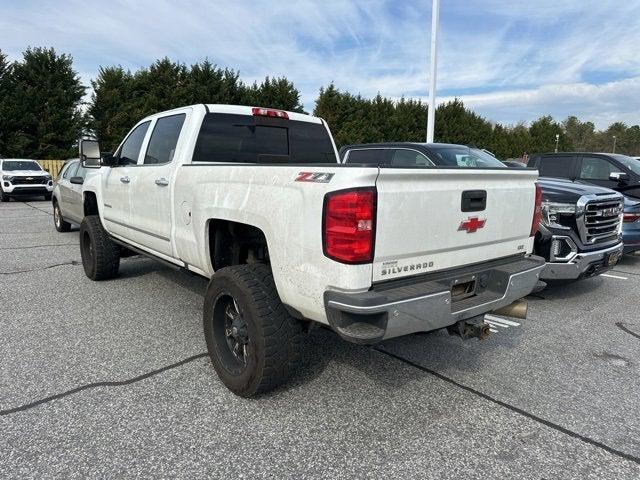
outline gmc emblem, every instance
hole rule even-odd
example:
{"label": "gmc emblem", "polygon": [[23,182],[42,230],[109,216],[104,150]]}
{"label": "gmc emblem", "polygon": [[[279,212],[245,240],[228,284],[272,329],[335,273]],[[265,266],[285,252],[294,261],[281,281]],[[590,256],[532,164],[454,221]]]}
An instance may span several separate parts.
{"label": "gmc emblem", "polygon": [[483,228],[486,222],[486,219],[482,219],[482,220],[477,217],[470,217],[465,221],[461,222],[460,227],[459,225],[458,231],[465,231],[468,233],[475,233],[479,229]]}

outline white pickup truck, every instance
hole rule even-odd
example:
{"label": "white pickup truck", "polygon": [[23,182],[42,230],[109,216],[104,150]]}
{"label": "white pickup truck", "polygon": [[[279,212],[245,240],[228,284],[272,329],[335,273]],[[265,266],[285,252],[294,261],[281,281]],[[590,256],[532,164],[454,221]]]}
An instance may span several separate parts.
{"label": "white pickup truck", "polygon": [[539,219],[540,198],[535,171],[500,168],[384,167],[339,163],[336,148],[325,122],[313,116],[264,108],[221,105],[195,105],[149,116],[134,126],[113,155],[101,155],[96,140],[80,141],[80,159],[99,170],[88,175],[83,186],[84,219],[80,231],[81,258],[88,278],[99,280],[116,277],[122,253],[134,251],[211,279],[204,303],[204,333],[214,368],[225,385],[238,395],[251,396],[283,383],[296,362],[303,332],[313,325],[326,324],[347,340],[365,345],[401,335],[444,328],[463,337],[482,337],[488,333],[483,314],[507,306],[532,292],[545,261],[530,254]]}

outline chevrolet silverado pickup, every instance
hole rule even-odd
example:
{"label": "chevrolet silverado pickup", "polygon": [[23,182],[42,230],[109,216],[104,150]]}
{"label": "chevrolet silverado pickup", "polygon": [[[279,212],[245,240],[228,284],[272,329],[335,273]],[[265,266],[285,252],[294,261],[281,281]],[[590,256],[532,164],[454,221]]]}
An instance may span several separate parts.
{"label": "chevrolet silverado pickup", "polygon": [[101,156],[97,140],[80,140],[80,157],[86,166],[100,169],[87,177],[82,187],[84,216],[80,231],[80,248],[85,273],[90,279],[100,280],[116,277],[122,255],[137,252],[210,279],[204,302],[203,324],[206,342],[214,369],[225,385],[237,395],[251,396],[283,384],[297,360],[303,332],[315,324],[327,325],[348,341],[370,344],[401,335],[446,328],[464,338],[488,334],[483,314],[506,307],[532,292],[545,262],[531,253],[541,213],[536,171],[464,165],[415,169],[403,166],[341,165],[329,130],[322,118],[267,108],[220,105],[195,105],[149,116],[136,124],[113,154]]}

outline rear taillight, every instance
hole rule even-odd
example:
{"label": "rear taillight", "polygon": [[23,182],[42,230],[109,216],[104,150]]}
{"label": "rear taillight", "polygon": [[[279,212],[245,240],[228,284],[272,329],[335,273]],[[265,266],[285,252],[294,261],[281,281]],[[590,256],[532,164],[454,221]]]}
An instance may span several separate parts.
{"label": "rear taillight", "polygon": [[279,118],[284,119],[289,119],[287,112],[280,110],[267,108],[253,107],[252,110],[252,114],[255,116],[262,116]]}
{"label": "rear taillight", "polygon": [[536,182],[535,197],[535,203],[533,216],[531,229],[530,236],[535,236],[538,230],[542,217],[542,189],[540,185]]}
{"label": "rear taillight", "polygon": [[624,213],[623,215],[623,219],[624,223],[631,223],[640,220],[640,213]]}
{"label": "rear taillight", "polygon": [[328,193],[325,197],[323,219],[323,244],[324,254],[328,257],[339,262],[351,264],[368,263],[372,262],[374,249],[376,210],[376,188],[359,188]]}

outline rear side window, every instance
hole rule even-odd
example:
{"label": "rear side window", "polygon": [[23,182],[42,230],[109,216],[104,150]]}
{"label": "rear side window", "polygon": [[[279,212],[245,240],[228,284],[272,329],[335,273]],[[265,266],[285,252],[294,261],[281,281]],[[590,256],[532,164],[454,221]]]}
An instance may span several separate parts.
{"label": "rear side window", "polygon": [[397,166],[432,166],[433,164],[426,156],[419,152],[413,150],[405,149],[396,149],[394,153],[392,161],[392,165]]}
{"label": "rear side window", "polygon": [[148,145],[144,161],[144,165],[170,163],[173,159],[176,147],[186,116],[186,113],[159,118],[156,123]]}
{"label": "rear side window", "polygon": [[336,163],[336,156],[327,129],[321,124],[274,118],[268,118],[231,114],[209,113],[204,119],[194,151],[192,162],[257,163]]}
{"label": "rear side window", "polygon": [[141,124],[132,131],[123,144],[116,155],[120,160],[120,165],[127,165],[136,164],[137,162],[141,147],[150,123],[150,121]]}
{"label": "rear side window", "polygon": [[385,164],[390,164],[394,151],[390,149],[357,149],[349,151],[347,159],[347,163],[364,164],[372,164],[376,165]]}
{"label": "rear side window", "polygon": [[572,178],[574,173],[574,157],[570,156],[554,156],[552,157],[542,157],[538,166],[540,176],[547,177]]}

